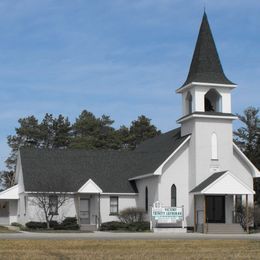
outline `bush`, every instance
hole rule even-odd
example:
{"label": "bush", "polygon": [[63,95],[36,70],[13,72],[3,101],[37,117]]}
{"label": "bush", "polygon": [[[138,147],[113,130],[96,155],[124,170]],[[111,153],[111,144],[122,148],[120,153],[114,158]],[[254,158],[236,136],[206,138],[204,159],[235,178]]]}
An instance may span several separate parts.
{"label": "bush", "polygon": [[252,226],[254,223],[254,208],[252,206],[248,206],[248,217],[247,214],[247,210],[245,206],[241,206],[236,209],[237,213],[238,220],[242,227],[243,227],[245,231],[247,226]]}
{"label": "bush", "polygon": [[123,210],[119,213],[118,218],[119,218],[121,222],[129,224],[132,223],[139,222],[143,222],[144,218],[145,211],[142,209],[131,207],[133,208],[127,208]]}
{"label": "bush", "polygon": [[139,231],[146,231],[150,229],[150,223],[148,222],[143,222],[125,223],[117,221],[112,221],[110,222],[106,222],[101,224],[100,230],[103,231],[120,231],[118,230],[125,231],[130,231],[134,232]]}
{"label": "bush", "polygon": [[39,222],[32,221],[28,222],[25,224],[27,228],[32,229],[46,229],[47,227],[47,223],[45,222]]}
{"label": "bush", "polygon": [[66,217],[62,222],[63,225],[70,225],[77,224],[77,218],[75,217]]}
{"label": "bush", "polygon": [[50,221],[50,228],[54,228],[54,227],[59,225],[60,224],[56,221],[52,221],[54,220]]}
{"label": "bush", "polygon": [[141,221],[143,222],[137,222],[129,224],[127,230],[130,231],[146,231],[150,230],[150,223],[145,221]]}
{"label": "bush", "polygon": [[21,224],[16,222],[12,222],[11,225],[12,226],[18,227],[21,228],[24,226]]}
{"label": "bush", "polygon": [[127,225],[127,224],[117,221],[113,221],[109,222],[106,222],[101,224],[100,230],[103,231],[119,230],[125,230]]}
{"label": "bush", "polygon": [[79,225],[77,224],[71,225],[67,225],[59,224],[59,225],[54,227],[54,230],[79,230]]}
{"label": "bush", "polygon": [[[77,219],[74,217],[68,217],[63,220],[62,223],[58,223],[57,221],[50,221],[50,228],[52,228],[55,230],[77,230],[79,229],[79,225],[77,223]],[[47,227],[47,223],[45,222],[39,222],[31,221],[26,223],[26,227],[30,229],[46,229]]]}
{"label": "bush", "polygon": [[62,221],[63,222],[55,226],[54,227],[55,230],[77,230],[79,229],[79,225],[77,223],[77,218],[75,217],[68,217],[66,218]]}

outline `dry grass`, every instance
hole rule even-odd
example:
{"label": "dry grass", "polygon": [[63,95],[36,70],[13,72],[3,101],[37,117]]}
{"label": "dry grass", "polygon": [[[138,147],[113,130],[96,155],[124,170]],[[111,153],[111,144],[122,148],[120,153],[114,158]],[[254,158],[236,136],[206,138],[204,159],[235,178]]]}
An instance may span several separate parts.
{"label": "dry grass", "polygon": [[260,259],[260,241],[242,241],[198,240],[194,241],[186,240],[181,241],[167,240],[154,241],[142,240],[117,241],[117,240],[100,241],[86,240],[35,240],[0,240],[0,259],[93,259],[109,259],[113,260],[120,259],[171,259]]}

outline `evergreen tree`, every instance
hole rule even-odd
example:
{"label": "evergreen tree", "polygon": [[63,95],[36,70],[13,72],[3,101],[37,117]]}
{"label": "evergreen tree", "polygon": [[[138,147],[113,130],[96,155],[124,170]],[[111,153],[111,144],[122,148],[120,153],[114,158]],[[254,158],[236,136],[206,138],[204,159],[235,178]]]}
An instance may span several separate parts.
{"label": "evergreen tree", "polygon": [[129,148],[131,139],[130,136],[129,128],[124,125],[123,126],[119,126],[121,127],[117,130],[117,135],[119,146],[121,150],[128,150]]}
{"label": "evergreen tree", "polygon": [[148,139],[156,136],[162,133],[156,129],[158,128],[151,124],[151,119],[148,118],[143,115],[140,115],[137,120],[132,121],[130,128],[129,135],[130,135],[129,139],[129,147],[130,149],[134,149],[137,145],[144,141]]}
{"label": "evergreen tree", "polygon": [[72,127],[72,131],[73,135],[70,147],[75,148],[98,149],[118,149],[118,144],[116,136],[116,132],[112,125],[115,122],[108,116],[104,115],[100,118],[95,117],[91,112],[84,110],[76,120]]}
{"label": "evergreen tree", "polygon": [[103,115],[99,118],[92,113],[84,109],[72,126],[68,119],[61,115],[59,115],[56,119],[52,114],[46,113],[44,117],[40,123],[34,116],[29,116],[18,120],[19,125],[15,130],[15,134],[7,137],[8,144],[11,149],[10,156],[7,158],[6,163],[8,170],[0,173],[0,184],[9,187],[13,185],[14,181],[14,175],[17,157],[18,152],[20,148],[25,146],[39,148],[65,148],[69,147],[74,148],[97,149],[105,149],[124,150],[133,149],[141,142],[149,138],[151,138],[161,133],[159,132],[155,126],[151,124],[151,120],[142,115],[138,117],[138,119],[132,122],[130,128],[122,126],[116,131],[112,126],[114,122],[109,116]]}
{"label": "evergreen tree", "polygon": [[259,109],[252,107],[247,107],[249,108],[245,109],[243,115],[238,115],[239,118],[244,125],[236,130],[235,132],[234,130],[235,139],[234,141],[245,154],[255,165],[259,163],[259,158],[256,157],[257,153],[259,149],[259,138],[260,126]]}
{"label": "evergreen tree", "polygon": [[[235,137],[235,141],[238,146],[258,169],[260,169],[260,126],[259,109],[253,107],[249,107],[245,109],[243,115],[237,115],[244,125],[244,126],[240,127],[234,133]],[[256,204],[260,204],[260,178],[254,178],[254,190],[256,191],[255,200]]]}
{"label": "evergreen tree", "polygon": [[67,118],[64,118],[61,114],[57,119],[52,117],[53,115],[47,113],[40,124],[34,116],[18,119],[19,127],[15,128],[16,135],[8,135],[7,140],[8,144],[11,149],[10,156],[7,158],[6,163],[7,168],[11,171],[15,170],[17,155],[19,148],[29,146],[27,147],[44,148],[65,148],[68,146],[70,138],[70,123]]}

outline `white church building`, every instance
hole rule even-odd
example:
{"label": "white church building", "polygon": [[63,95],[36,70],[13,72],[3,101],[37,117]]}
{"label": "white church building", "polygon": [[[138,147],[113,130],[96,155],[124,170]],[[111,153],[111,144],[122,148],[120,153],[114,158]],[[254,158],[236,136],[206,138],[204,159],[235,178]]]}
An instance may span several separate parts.
{"label": "white church building", "polygon": [[44,221],[43,214],[31,201],[37,193],[48,193],[51,200],[55,201],[56,196],[66,193],[70,199],[60,208],[55,219],[60,220],[68,216],[72,217],[76,216],[81,226],[97,227],[102,223],[118,219],[117,214],[122,210],[129,207],[137,207],[146,211],[147,220],[151,220],[152,216],[151,209],[156,201],[166,207],[183,207],[183,223],[177,222],[170,227],[180,227],[189,228],[199,232],[207,232],[211,224],[232,225],[235,221],[235,210],[238,203],[253,204],[253,198],[255,193],[253,189],[253,178],[260,177],[260,173],[255,167],[233,142],[233,135],[232,122],[238,118],[231,112],[232,90],[237,86],[225,76],[208,22],[206,14],[204,13],[196,45],[187,79],[183,85],[175,91],[182,97],[182,115],[177,121],[181,127],[143,142],[133,151],[106,151],[43,149],[21,148],[18,156],[15,181],[16,185],[7,190],[0,193],[0,224],[10,224],[15,221],[24,224],[30,221]]}

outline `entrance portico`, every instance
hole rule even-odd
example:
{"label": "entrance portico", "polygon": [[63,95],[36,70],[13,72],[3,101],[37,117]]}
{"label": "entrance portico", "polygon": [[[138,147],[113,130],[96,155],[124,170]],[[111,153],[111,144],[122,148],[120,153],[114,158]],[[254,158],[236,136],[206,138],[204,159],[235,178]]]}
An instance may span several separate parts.
{"label": "entrance portico", "polygon": [[[207,228],[208,224],[213,223],[231,224],[236,223],[236,217],[235,219],[236,209],[236,196],[244,195],[246,199],[245,200],[245,205],[248,212],[248,197],[249,195],[253,196],[255,192],[228,171],[224,171],[215,173],[201,183],[190,192],[193,193],[194,201],[194,227],[195,231],[207,233]],[[247,225],[247,230],[249,228]]]}
{"label": "entrance portico", "polygon": [[90,178],[78,191],[78,218],[81,229],[88,230],[95,230],[99,228],[100,224],[100,195],[102,191]]}
{"label": "entrance portico", "polygon": [[0,193],[0,224],[5,225],[9,225],[13,222],[17,222],[17,206],[19,197],[18,194],[18,185],[16,185]]}

